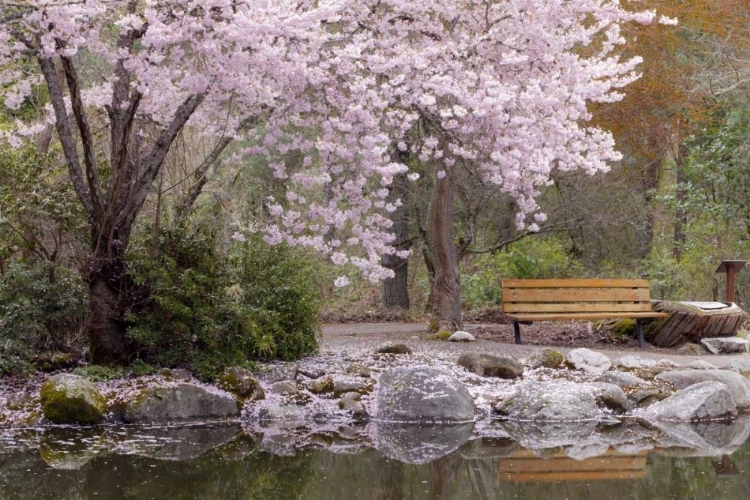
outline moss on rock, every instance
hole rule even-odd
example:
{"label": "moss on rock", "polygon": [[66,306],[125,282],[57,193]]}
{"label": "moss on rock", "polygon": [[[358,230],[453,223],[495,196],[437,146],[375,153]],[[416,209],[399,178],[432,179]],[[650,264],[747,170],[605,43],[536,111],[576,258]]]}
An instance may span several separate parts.
{"label": "moss on rock", "polygon": [[538,368],[542,367],[547,368],[556,369],[561,367],[565,360],[564,356],[560,351],[548,348],[533,354],[529,359],[529,364],[531,368]]}
{"label": "moss on rock", "polygon": [[51,422],[60,424],[73,423],[91,424],[101,422],[104,418],[104,414],[106,407],[106,401],[93,383],[80,376],[69,374],[60,374],[50,378],[41,386],[40,399],[44,417]]}
{"label": "moss on rock", "polygon": [[244,400],[248,399],[257,400],[265,399],[265,393],[262,387],[258,381],[248,369],[240,367],[233,367],[227,369],[218,376],[217,381],[217,386],[221,389],[231,393]]}

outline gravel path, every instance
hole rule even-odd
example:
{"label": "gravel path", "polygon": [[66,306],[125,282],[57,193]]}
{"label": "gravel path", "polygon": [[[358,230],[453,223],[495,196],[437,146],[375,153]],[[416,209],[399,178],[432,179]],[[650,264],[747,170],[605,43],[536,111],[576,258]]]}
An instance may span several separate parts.
{"label": "gravel path", "polygon": [[[566,354],[572,347],[534,345],[519,345],[483,339],[470,343],[453,343],[441,341],[427,341],[421,339],[427,332],[425,325],[412,323],[353,323],[349,324],[324,324],[321,346],[321,352],[330,351],[340,353],[365,350],[373,351],[382,344],[389,342],[401,342],[407,345],[415,352],[424,353],[435,352],[443,354],[455,353],[457,357],[463,351],[479,351],[522,359],[549,346]],[[731,359],[750,356],[750,355],[714,355],[707,353],[703,355],[682,355],[671,349],[662,349],[651,347],[645,349],[631,348],[623,348],[611,349],[586,346],[607,356],[613,361],[628,355],[632,355],[655,360],[668,359],[685,365],[694,360],[702,360],[707,361],[719,368],[725,365]],[[490,325],[476,324],[465,324],[465,329],[470,332],[482,329]]]}

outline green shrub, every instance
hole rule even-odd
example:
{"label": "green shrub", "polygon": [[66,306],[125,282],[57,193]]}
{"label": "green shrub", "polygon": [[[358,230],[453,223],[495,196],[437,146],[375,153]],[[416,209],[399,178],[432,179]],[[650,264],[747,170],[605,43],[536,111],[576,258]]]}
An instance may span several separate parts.
{"label": "green shrub", "polygon": [[93,382],[105,382],[123,377],[125,372],[123,368],[118,366],[111,367],[96,365],[89,365],[89,366],[74,368],[73,373],[84,377]]}
{"label": "green shrub", "polygon": [[501,279],[517,278],[522,279],[535,279],[581,277],[585,275],[583,267],[567,250],[563,242],[558,238],[539,235],[531,236],[511,245],[507,249],[491,254],[480,255],[467,266],[462,275],[462,290],[464,305],[470,308],[498,305],[502,302],[500,283]]}
{"label": "green shrub", "polygon": [[0,276],[0,339],[21,342],[29,352],[44,352],[48,351],[69,352],[81,349],[84,337],[83,332],[86,323],[88,307],[88,292],[78,273],[58,265],[51,274],[49,264],[28,268],[18,263],[11,263],[6,272]]}
{"label": "green shrub", "polygon": [[259,238],[233,243],[225,256],[219,252],[216,238],[208,231],[192,231],[181,228],[161,230],[158,253],[154,256],[147,245],[135,245],[130,257],[132,273],[136,282],[147,290],[148,302],[139,309],[134,308],[128,315],[130,325],[127,335],[136,345],[139,356],[146,362],[164,366],[188,366],[202,379],[210,379],[228,366],[245,365],[252,359],[296,359],[316,350],[318,329],[316,318],[319,306],[312,276],[303,258],[290,249],[282,247],[270,247]]}

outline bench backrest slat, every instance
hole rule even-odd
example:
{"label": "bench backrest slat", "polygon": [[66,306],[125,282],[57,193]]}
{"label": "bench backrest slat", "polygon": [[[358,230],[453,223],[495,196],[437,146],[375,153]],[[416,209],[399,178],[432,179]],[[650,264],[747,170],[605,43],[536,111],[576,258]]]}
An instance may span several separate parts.
{"label": "bench backrest slat", "polygon": [[603,313],[651,312],[651,308],[648,281],[641,279],[619,279],[615,280],[595,279],[549,280],[513,280],[502,280],[503,311],[507,313]]}
{"label": "bench backrest slat", "polygon": [[644,279],[508,279],[501,281],[503,288],[648,288],[648,280]]}
{"label": "bench backrest slat", "polygon": [[618,312],[651,312],[652,308],[650,302],[632,303],[514,303],[504,303],[503,311],[507,313],[595,313]]}

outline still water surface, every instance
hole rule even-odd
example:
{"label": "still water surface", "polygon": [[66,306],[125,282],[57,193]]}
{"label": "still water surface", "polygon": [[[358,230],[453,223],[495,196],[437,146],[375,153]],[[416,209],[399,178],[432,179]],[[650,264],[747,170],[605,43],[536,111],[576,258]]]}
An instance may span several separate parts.
{"label": "still water surface", "polygon": [[750,441],[726,455],[692,457],[695,452],[687,449],[632,450],[618,453],[611,447],[598,457],[575,460],[562,447],[530,452],[509,438],[475,438],[446,455],[424,463],[407,463],[388,457],[376,449],[365,446],[347,446],[345,440],[321,434],[299,449],[292,438],[281,434],[263,437],[233,426],[165,429],[51,429],[6,432],[0,439],[0,499],[124,499],[180,500],[185,499],[470,499],[535,500],[558,499],[583,500],[647,500],[750,499]]}

